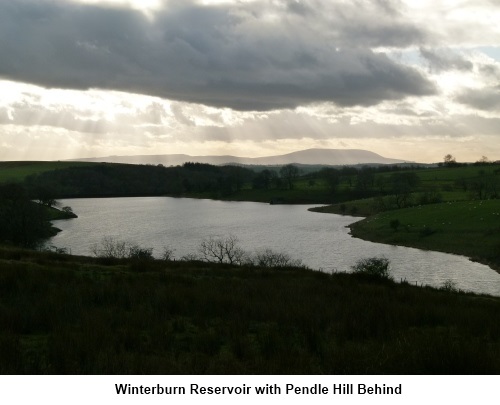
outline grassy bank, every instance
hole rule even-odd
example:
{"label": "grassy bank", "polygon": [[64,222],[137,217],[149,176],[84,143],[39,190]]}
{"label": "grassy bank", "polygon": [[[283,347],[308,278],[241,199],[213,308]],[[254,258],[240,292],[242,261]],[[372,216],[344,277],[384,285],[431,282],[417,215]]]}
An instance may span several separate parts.
{"label": "grassy bank", "polygon": [[496,270],[500,270],[500,205],[497,199],[496,200],[472,201],[452,202],[413,207],[385,212],[372,216],[351,225],[351,232],[353,236],[367,240],[390,244],[406,246],[457,254],[468,256],[474,260],[487,264]]}
{"label": "grassy bank", "polygon": [[0,162],[0,183],[15,182],[22,182],[29,176],[55,170],[59,170],[71,167],[79,167],[92,165],[96,165],[96,163],[89,162],[49,161],[8,161],[6,162]]}
{"label": "grassy bank", "polygon": [[343,215],[357,216],[364,217],[372,215],[377,212],[374,208],[374,198],[369,198],[365,199],[355,200],[319,207],[315,207],[308,210],[315,212]]}
{"label": "grassy bank", "polygon": [[301,269],[272,269],[236,267],[195,262],[135,261],[85,258],[2,248],[0,254],[0,372],[4,374],[98,374],[102,373],[117,374],[369,374],[496,374],[500,372],[500,298],[422,288],[346,274],[327,274]]}

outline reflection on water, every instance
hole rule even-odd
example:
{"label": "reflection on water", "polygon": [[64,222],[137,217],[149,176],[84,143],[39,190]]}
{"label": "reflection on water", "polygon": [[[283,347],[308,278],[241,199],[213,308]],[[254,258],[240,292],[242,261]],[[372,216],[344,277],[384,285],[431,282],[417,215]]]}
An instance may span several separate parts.
{"label": "reflection on water", "polygon": [[212,235],[225,236],[231,234],[237,236],[242,247],[248,251],[266,248],[289,253],[293,258],[300,259],[309,267],[326,271],[349,271],[351,266],[360,258],[378,256],[390,258],[392,274],[396,280],[405,279],[411,283],[440,286],[447,280],[455,281],[457,288],[500,296],[500,275],[486,266],[470,261],[465,257],[415,249],[373,243],[350,237],[346,226],[360,218],[308,212],[309,206],[285,205],[274,205],[246,202],[232,202],[162,197],[141,197],[135,198],[76,199],[63,200],[61,204],[71,206],[80,218],[53,222],[62,231],[49,242],[53,245],[70,249],[72,254],[90,255],[90,247],[106,235],[133,242],[145,247],[153,247],[156,254],[160,255],[165,246],[173,247],[175,258],[196,252],[201,240]]}

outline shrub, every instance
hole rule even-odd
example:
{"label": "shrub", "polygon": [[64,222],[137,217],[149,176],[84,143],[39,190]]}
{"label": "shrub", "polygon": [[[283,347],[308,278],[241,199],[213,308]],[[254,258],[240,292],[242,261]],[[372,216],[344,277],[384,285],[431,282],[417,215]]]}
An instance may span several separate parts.
{"label": "shrub", "polygon": [[370,258],[366,258],[358,260],[355,265],[351,267],[351,268],[355,274],[361,274],[384,279],[390,279],[389,268],[390,263],[388,259],[384,257],[374,257]]}
{"label": "shrub", "polygon": [[390,227],[395,231],[397,231],[400,225],[400,221],[398,219],[394,219],[390,221]]}
{"label": "shrub", "polygon": [[91,250],[92,254],[97,257],[102,258],[123,258],[127,257],[127,242],[117,240],[110,236],[106,236],[102,238],[101,243],[92,245]]}
{"label": "shrub", "polygon": [[449,292],[458,292],[457,283],[452,280],[448,279],[447,281],[446,279],[440,288],[441,290]]}
{"label": "shrub", "polygon": [[347,208],[346,204],[342,203],[341,205],[340,203],[340,210],[343,216],[346,212]]}
{"label": "shrub", "polygon": [[69,206],[65,206],[63,207],[62,207],[61,211],[63,211],[65,213],[69,215],[75,215],[71,207]]}
{"label": "shrub", "polygon": [[57,247],[53,245],[48,245],[50,246],[43,246],[41,249],[41,251],[52,252],[58,254],[70,254],[70,250],[68,248],[62,247]]}
{"label": "shrub", "polygon": [[138,260],[153,260],[153,253],[152,255],[153,248],[145,248],[141,247],[138,245],[133,245],[129,247],[129,248],[127,257],[130,258]]}
{"label": "shrub", "polygon": [[163,249],[162,256],[161,254],[161,259],[165,261],[170,261],[174,260],[174,249],[167,246],[166,245]]}
{"label": "shrub", "polygon": [[300,259],[292,259],[290,255],[286,253],[282,252],[276,252],[268,248],[264,250],[256,253],[252,261],[254,265],[263,267],[272,268],[295,267],[305,267]]}
{"label": "shrub", "polygon": [[431,189],[420,194],[418,198],[418,201],[420,205],[422,205],[438,203],[442,202],[442,195],[438,192],[435,190]]}
{"label": "shrub", "polygon": [[135,244],[131,244],[125,241],[118,240],[110,236],[106,236],[101,240],[100,244],[95,244],[90,248],[93,255],[99,258],[117,259],[130,258],[142,260],[150,260],[154,258],[152,254],[153,248],[146,248]]}
{"label": "shrub", "polygon": [[421,237],[425,237],[430,236],[436,233],[437,231],[434,229],[433,228],[424,226],[421,230],[420,228],[419,235]]}
{"label": "shrub", "polygon": [[197,255],[194,253],[188,253],[184,255],[179,259],[182,261],[197,261],[202,259]]}

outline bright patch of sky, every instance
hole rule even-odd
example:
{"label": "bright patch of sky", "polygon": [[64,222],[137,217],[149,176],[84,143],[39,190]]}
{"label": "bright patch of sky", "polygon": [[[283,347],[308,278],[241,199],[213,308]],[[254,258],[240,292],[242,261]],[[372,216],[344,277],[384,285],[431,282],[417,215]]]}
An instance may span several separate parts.
{"label": "bright patch of sky", "polygon": [[489,46],[483,47],[482,46],[475,48],[476,51],[482,53],[499,62],[500,62],[500,46]]}

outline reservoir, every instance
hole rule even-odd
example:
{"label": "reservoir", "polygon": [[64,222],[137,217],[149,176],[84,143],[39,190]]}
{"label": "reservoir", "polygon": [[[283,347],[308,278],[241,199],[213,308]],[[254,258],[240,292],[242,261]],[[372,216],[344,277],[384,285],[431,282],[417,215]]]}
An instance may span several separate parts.
{"label": "reservoir", "polygon": [[375,243],[351,237],[347,226],[361,218],[310,212],[307,205],[273,205],[250,202],[235,202],[182,198],[160,197],[135,197],[131,198],[109,198],[69,199],[61,200],[62,206],[71,206],[79,218],[52,222],[62,231],[50,240],[49,244],[66,249],[73,255],[91,255],[91,245],[99,244],[104,237],[111,237],[154,249],[153,255],[160,257],[165,246],[173,249],[175,258],[196,254],[203,239],[213,236],[225,237],[231,235],[237,236],[241,248],[250,253],[268,248],[278,252],[288,253],[293,259],[299,259],[310,268],[326,272],[346,272],[361,258],[385,256],[391,262],[391,274],[396,281],[405,280],[409,283],[439,287],[446,281],[453,281],[458,289],[500,296],[500,274],[484,265],[473,262],[462,256]]}

